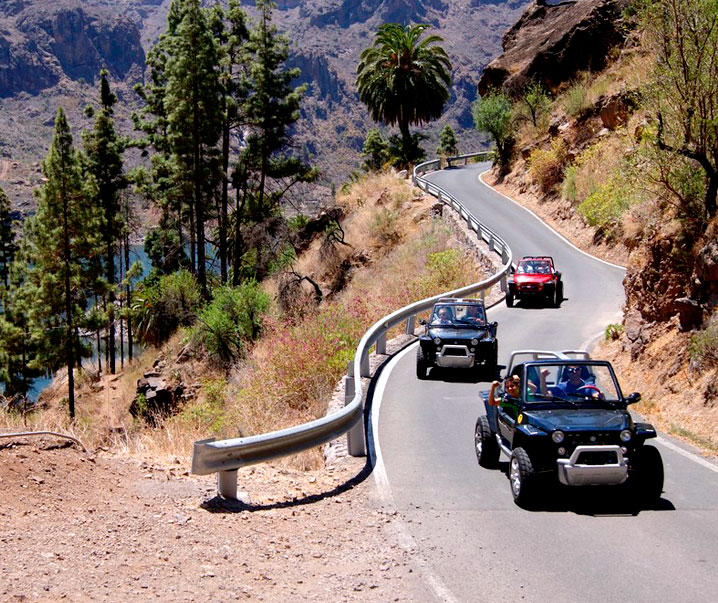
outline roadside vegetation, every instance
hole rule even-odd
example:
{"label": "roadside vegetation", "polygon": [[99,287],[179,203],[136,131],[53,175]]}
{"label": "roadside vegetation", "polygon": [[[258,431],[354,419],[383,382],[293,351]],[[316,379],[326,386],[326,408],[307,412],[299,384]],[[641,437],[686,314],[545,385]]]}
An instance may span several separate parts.
{"label": "roadside vegetation", "polygon": [[[341,257],[326,252],[331,229],[318,236],[309,249],[259,287],[246,285],[244,291],[218,287],[211,302],[200,308],[199,288],[189,274],[162,277],[153,287],[153,307],[155,312],[136,324],[154,344],[116,378],[109,375],[97,381],[84,372],[78,385],[78,407],[76,420],[70,422],[63,399],[66,382],[63,372],[45,395],[45,407],[33,413],[2,413],[4,427],[28,429],[57,429],[74,434],[91,447],[103,446],[141,456],[148,454],[188,458],[193,441],[210,437],[236,437],[264,432],[312,420],[324,414],[333,391],[346,371],[361,336],[379,318],[407,303],[482,279],[482,269],[457,245],[448,226],[428,212],[434,201],[425,199],[403,179],[390,174],[365,175],[339,195],[336,203],[346,213],[342,223],[344,234]],[[197,384],[196,394],[179,405],[176,412],[153,424],[127,413],[138,378],[161,364],[163,377],[172,383]],[[282,283],[312,267],[315,278],[329,275],[350,257],[361,257],[362,265],[357,265],[345,286],[318,303],[305,280],[302,288],[294,290],[292,305],[280,309]],[[300,468],[317,468],[321,463],[321,454],[316,450],[293,456],[289,462]],[[261,334],[254,340],[251,334],[254,324],[246,312],[246,307],[261,308]],[[382,209],[395,215],[390,228],[385,221],[375,222]],[[171,317],[175,329],[166,328]],[[145,289],[138,296],[151,294]]]}

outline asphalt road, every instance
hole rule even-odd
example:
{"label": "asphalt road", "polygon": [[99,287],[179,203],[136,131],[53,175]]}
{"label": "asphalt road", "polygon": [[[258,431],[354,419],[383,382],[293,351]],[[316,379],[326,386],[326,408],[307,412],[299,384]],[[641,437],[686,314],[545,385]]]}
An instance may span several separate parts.
{"label": "asphalt road", "polygon": [[[422,382],[416,379],[414,345],[394,359],[382,373],[374,398],[372,416],[377,444],[376,480],[383,498],[395,506],[403,521],[402,528],[427,585],[426,601],[569,601],[596,602],[715,601],[718,597],[718,466],[692,455],[689,450],[662,435],[656,444],[663,457],[666,475],[663,497],[654,509],[635,509],[618,488],[588,489],[550,488],[537,511],[524,511],[513,504],[506,472],[508,464],[503,456],[498,471],[479,468],[472,445],[475,418],[484,412],[477,394],[489,384],[464,380],[450,373],[437,374]],[[586,256],[558,236],[531,214],[476,181],[485,164],[431,174],[430,179],[462,201],[473,214],[508,241],[516,258],[526,254],[552,255],[565,280],[565,299],[559,308],[529,307],[520,302],[511,310],[502,303],[489,310],[489,319],[499,321],[499,362],[505,364],[512,349],[574,349],[587,345],[610,323],[620,321],[623,270]]]}

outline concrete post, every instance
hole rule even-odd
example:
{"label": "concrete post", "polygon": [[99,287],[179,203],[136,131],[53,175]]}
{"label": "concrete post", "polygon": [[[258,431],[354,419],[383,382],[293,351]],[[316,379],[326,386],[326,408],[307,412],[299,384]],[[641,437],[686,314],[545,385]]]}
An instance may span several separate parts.
{"label": "concrete post", "polygon": [[[364,422],[363,417],[347,432],[347,448],[350,455],[355,457],[366,456],[366,444],[364,430]],[[353,366],[353,362],[349,362],[348,366],[347,375],[345,379],[345,405],[349,404],[353,399],[356,393],[355,384],[355,379]]]}
{"label": "concrete post", "polygon": [[217,489],[219,494],[226,499],[237,499],[237,469],[229,470],[219,471],[217,474]]}
{"label": "concrete post", "polygon": [[411,335],[415,334],[414,333],[415,327],[415,316],[413,315],[407,319],[405,333]]}
{"label": "concrete post", "polygon": [[379,354],[386,355],[386,333],[381,334],[376,341],[376,353]]}

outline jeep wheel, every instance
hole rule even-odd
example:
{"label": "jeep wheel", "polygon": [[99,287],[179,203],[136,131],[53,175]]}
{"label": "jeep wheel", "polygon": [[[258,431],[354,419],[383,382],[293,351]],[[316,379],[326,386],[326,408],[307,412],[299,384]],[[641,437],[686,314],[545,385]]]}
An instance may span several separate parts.
{"label": "jeep wheel", "polygon": [[505,298],[507,307],[513,307],[514,303],[514,294],[513,294],[512,290],[507,291],[506,296]]}
{"label": "jeep wheel", "polygon": [[495,436],[491,430],[487,416],[483,415],[477,418],[475,429],[475,451],[479,465],[485,468],[495,468],[499,458],[500,451]]}
{"label": "jeep wheel", "polygon": [[659,499],[663,491],[664,475],[664,471],[662,459],[659,451],[654,446],[648,445],[644,445],[635,451],[631,460],[631,477],[630,484],[632,488],[634,497],[640,502],[649,504],[653,503]]}
{"label": "jeep wheel", "polygon": [[559,280],[556,285],[557,290],[556,299],[556,307],[559,307],[564,298],[564,292],[563,281]]}
{"label": "jeep wheel", "polygon": [[535,474],[533,465],[528,454],[524,449],[519,447],[513,450],[510,459],[509,476],[514,502],[519,506],[523,508],[527,508],[532,500],[534,495],[534,488]]}
{"label": "jeep wheel", "polygon": [[428,364],[425,358],[424,352],[420,344],[417,349],[416,370],[417,378],[422,380],[426,379],[427,375]]}

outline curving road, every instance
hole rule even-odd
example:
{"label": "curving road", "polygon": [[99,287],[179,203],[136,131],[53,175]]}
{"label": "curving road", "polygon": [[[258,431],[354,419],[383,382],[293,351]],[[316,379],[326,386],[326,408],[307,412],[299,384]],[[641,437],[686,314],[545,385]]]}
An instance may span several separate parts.
{"label": "curving road", "polygon": [[[384,501],[395,506],[402,520],[402,529],[427,586],[425,601],[552,601],[613,602],[684,601],[694,603],[715,601],[718,593],[718,466],[697,457],[664,436],[658,442],[666,472],[663,498],[657,508],[636,511],[622,500],[616,489],[580,491],[564,489],[548,493],[545,504],[536,512],[521,511],[512,501],[503,456],[500,470],[489,471],[478,466],[472,445],[475,418],[484,411],[478,400],[478,390],[488,387],[444,374],[420,382],[416,379],[414,345],[392,360],[383,372],[376,389],[372,417],[377,458],[375,477]],[[531,214],[477,181],[486,164],[433,173],[429,179],[457,197],[474,215],[509,242],[515,259],[527,254],[552,254],[565,279],[565,299],[559,308],[525,307],[522,302],[510,310],[502,303],[489,310],[489,319],[499,321],[499,362],[505,364],[511,350],[522,348],[560,349],[586,347],[609,323],[621,321],[623,270],[587,256],[562,239]]]}

